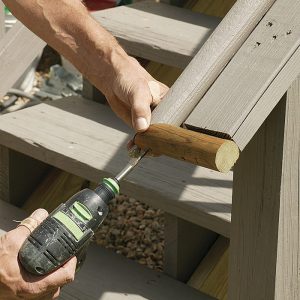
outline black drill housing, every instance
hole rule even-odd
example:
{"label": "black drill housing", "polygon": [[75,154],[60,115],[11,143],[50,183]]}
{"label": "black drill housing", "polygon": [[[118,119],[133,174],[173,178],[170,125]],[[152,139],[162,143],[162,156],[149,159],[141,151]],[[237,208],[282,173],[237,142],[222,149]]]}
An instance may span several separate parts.
{"label": "black drill housing", "polygon": [[[55,270],[61,266],[74,256],[77,256],[78,265],[81,265],[83,256],[89,242],[94,234],[94,232],[100,225],[108,214],[108,202],[115,197],[115,191],[104,183],[97,187],[95,191],[89,189],[85,189],[72,196],[66,203],[62,204],[57,208],[31,233],[22,246],[19,253],[19,259],[23,267],[29,272],[36,275],[45,275]],[[55,217],[57,212],[62,212],[66,217],[71,219],[71,223],[79,227],[81,233],[83,233],[79,240],[73,232]],[[91,215],[91,219],[87,220],[82,219],[72,212],[72,208],[75,202],[82,204],[87,208]]]}

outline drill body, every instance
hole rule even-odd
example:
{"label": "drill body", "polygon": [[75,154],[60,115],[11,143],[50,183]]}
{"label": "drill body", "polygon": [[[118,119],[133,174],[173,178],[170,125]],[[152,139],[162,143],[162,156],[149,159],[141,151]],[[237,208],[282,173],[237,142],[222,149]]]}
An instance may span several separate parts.
{"label": "drill body", "polygon": [[52,272],[61,266],[74,256],[77,256],[78,267],[84,260],[86,249],[95,231],[104,220],[108,213],[108,203],[119,193],[119,185],[117,179],[107,178],[95,190],[85,189],[72,196],[69,200],[56,208],[30,235],[25,241],[20,250],[19,255],[19,259],[23,267],[29,272],[36,275],[45,275]]}

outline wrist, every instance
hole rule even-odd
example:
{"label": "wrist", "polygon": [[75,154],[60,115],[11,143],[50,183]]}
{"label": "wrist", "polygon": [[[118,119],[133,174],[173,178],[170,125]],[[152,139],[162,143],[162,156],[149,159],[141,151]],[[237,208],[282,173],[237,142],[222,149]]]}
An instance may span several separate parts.
{"label": "wrist", "polygon": [[115,78],[117,77],[125,62],[130,58],[114,37],[109,33],[104,30],[99,24],[95,22],[94,30],[90,32],[88,44],[83,47],[84,55],[83,53],[84,61],[82,67],[80,71],[99,89],[105,94],[111,87]]}

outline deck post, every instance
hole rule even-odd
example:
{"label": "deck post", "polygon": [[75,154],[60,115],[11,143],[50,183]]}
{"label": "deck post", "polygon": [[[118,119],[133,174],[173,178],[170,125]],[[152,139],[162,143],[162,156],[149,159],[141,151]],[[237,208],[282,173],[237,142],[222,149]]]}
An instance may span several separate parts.
{"label": "deck post", "polygon": [[300,82],[299,78],[291,86],[286,94],[268,118],[242,153],[234,171],[232,223],[230,249],[229,290],[229,299],[248,299],[265,300],[298,299],[300,285],[299,266],[299,244],[300,240],[299,227],[300,165],[299,155],[300,151]]}

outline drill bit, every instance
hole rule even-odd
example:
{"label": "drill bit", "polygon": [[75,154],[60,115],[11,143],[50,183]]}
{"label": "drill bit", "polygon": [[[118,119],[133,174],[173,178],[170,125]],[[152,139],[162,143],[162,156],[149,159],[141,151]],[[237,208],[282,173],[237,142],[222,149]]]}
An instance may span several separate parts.
{"label": "drill bit", "polygon": [[129,152],[130,159],[128,163],[115,177],[115,179],[119,182],[126,176],[130,173],[143,157],[147,154],[148,150],[142,150],[136,146],[134,146]]}

